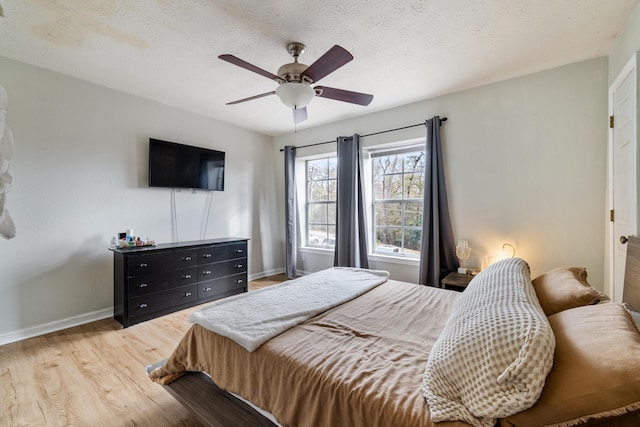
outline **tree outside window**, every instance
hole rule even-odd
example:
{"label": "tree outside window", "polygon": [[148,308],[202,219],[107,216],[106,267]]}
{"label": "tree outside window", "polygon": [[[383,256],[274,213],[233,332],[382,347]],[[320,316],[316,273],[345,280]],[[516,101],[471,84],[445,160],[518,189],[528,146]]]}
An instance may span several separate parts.
{"label": "tree outside window", "polygon": [[421,249],[422,220],[423,212],[423,193],[425,166],[425,150],[414,147],[399,150],[372,152],[372,163],[374,227],[374,242],[373,249],[374,253],[418,257]]}
{"label": "tree outside window", "polygon": [[336,173],[337,163],[336,156],[306,161],[307,221],[307,246],[333,249],[335,244],[336,202],[336,193],[337,177]]}

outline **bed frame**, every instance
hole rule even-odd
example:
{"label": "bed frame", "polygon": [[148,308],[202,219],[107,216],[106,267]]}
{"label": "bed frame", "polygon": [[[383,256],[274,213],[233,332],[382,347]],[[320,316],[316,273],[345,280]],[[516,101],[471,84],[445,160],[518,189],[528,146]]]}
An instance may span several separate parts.
{"label": "bed frame", "polygon": [[171,395],[196,416],[203,426],[212,427],[276,427],[276,425],[263,416],[250,405],[217,386],[206,374],[199,372],[189,372],[167,385],[163,386]]}

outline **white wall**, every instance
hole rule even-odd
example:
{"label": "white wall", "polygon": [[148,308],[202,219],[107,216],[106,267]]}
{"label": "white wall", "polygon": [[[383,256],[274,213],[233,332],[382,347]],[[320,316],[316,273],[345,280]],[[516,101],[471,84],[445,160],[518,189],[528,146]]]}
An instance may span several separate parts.
{"label": "white wall", "polygon": [[71,322],[112,315],[113,289],[112,253],[107,250],[109,238],[119,232],[131,227],[136,234],[164,242],[200,239],[204,230],[208,193],[184,191],[176,194],[177,224],[172,223],[171,206],[172,190],[147,188],[148,137],[153,137],[226,151],[225,192],[214,192],[206,238],[234,236],[249,238],[249,274],[255,276],[282,271],[283,260],[273,164],[274,148],[270,137],[207,118],[0,57],[0,83],[7,91],[9,100],[7,118],[16,142],[16,153],[11,165],[15,183],[6,203],[17,226],[17,237],[11,241],[0,239],[0,343]]}
{"label": "white wall", "polygon": [[[517,254],[529,262],[534,276],[556,267],[570,265],[587,267],[590,283],[603,290],[604,204],[605,196],[607,88],[607,58],[600,58],[420,102],[275,138],[275,150],[287,145],[301,145],[332,140],[339,135],[366,134],[422,122],[435,115],[449,117],[442,129],[447,184],[455,238],[468,240],[473,250],[469,265],[479,266],[482,254],[495,255],[501,244],[506,242],[515,246]],[[392,278],[417,282],[418,274],[416,263],[407,266],[377,261],[371,267],[390,270]],[[424,127],[361,139],[364,146],[424,136]],[[332,257],[302,252],[298,266],[302,271],[313,271],[331,264]],[[335,150],[334,144],[298,150],[298,157]],[[278,174],[280,197],[284,197],[282,177]],[[282,154],[278,152],[278,169],[282,170]],[[313,103],[308,112],[313,115]]]}
{"label": "white wall", "polygon": [[617,76],[635,52],[640,51],[640,2],[629,17],[625,27],[621,30],[617,40],[609,55],[609,67],[608,80],[609,84],[613,83]]}

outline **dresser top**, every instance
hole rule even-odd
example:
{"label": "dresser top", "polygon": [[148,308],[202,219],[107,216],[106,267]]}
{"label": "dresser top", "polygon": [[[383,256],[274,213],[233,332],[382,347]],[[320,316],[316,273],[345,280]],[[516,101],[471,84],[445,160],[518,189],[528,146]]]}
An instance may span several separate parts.
{"label": "dresser top", "polygon": [[118,248],[109,248],[110,251],[121,253],[137,253],[165,249],[183,248],[188,247],[201,246],[246,241],[250,240],[248,238],[230,237],[225,238],[219,238],[213,239],[178,242],[164,243],[153,246],[142,246]]}

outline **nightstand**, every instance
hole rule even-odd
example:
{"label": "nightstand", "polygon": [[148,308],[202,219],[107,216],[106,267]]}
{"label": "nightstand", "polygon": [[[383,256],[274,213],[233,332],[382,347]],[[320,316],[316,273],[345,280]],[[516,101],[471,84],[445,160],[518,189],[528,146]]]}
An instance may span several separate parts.
{"label": "nightstand", "polygon": [[441,286],[446,289],[460,292],[464,291],[467,286],[473,278],[474,276],[467,274],[462,274],[455,272],[450,272],[446,277],[441,280]]}

